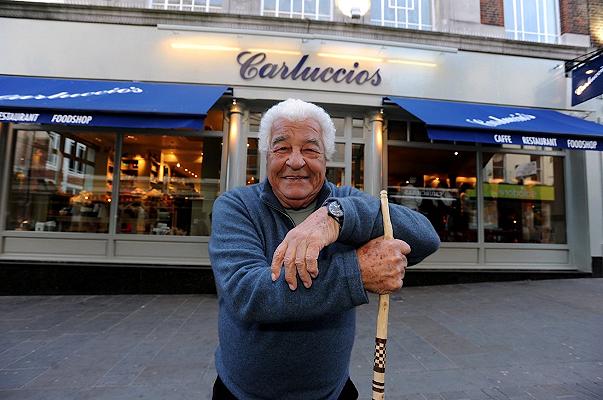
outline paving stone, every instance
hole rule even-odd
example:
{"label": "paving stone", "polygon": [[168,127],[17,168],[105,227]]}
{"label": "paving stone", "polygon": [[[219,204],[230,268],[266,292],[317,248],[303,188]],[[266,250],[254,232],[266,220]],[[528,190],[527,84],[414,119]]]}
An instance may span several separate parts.
{"label": "paving stone", "polygon": [[63,335],[57,339],[44,345],[33,351],[28,355],[9,365],[8,368],[16,369],[21,368],[46,368],[60,364],[70,354],[76,351],[82,345],[93,338],[93,335],[85,334],[72,335]]}
{"label": "paving stone", "polygon": [[7,370],[9,369],[0,370],[0,390],[11,389],[17,389],[22,387],[46,371],[46,369],[38,368],[33,368],[29,369],[23,369]]}
{"label": "paving stone", "polygon": [[470,400],[469,394],[468,394],[464,391],[456,391],[454,392],[445,392],[441,393],[441,397],[445,400]]}
{"label": "paving stone", "polygon": [[0,369],[6,368],[9,365],[27,356],[39,348],[43,346],[48,342],[40,340],[25,340],[17,344],[0,353]]}
{"label": "paving stone", "polygon": [[5,400],[79,400],[81,397],[78,389],[73,389],[69,388],[65,389],[50,389],[46,388],[44,389],[30,389],[8,390],[0,390],[0,399]]}

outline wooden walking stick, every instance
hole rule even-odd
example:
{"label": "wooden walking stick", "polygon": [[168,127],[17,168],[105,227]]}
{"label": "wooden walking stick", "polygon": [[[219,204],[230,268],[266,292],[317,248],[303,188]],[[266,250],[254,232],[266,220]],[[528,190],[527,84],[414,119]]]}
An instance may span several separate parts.
{"label": "wooden walking stick", "polygon": [[[372,400],[384,400],[385,375],[387,330],[388,324],[389,300],[389,294],[379,295],[379,305],[377,321],[377,326],[375,342],[375,351],[372,387]],[[380,193],[381,207],[383,219],[384,231],[384,240],[393,239],[393,229],[391,223],[388,204],[387,191],[383,190]]]}

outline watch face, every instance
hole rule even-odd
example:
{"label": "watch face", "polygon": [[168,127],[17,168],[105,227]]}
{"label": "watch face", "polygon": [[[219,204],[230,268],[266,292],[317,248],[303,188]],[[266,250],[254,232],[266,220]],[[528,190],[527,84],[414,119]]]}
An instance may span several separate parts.
{"label": "watch face", "polygon": [[338,202],[334,201],[328,204],[328,211],[334,216],[339,218],[343,216],[343,209],[342,211],[341,206]]}

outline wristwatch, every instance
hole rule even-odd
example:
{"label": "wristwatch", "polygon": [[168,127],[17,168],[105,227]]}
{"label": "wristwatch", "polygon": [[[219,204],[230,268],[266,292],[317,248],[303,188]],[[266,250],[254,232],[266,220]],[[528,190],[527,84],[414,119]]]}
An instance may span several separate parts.
{"label": "wristwatch", "polygon": [[330,200],[325,204],[327,209],[328,213],[329,216],[336,220],[340,227],[341,228],[343,224],[344,213],[340,203],[336,200]]}

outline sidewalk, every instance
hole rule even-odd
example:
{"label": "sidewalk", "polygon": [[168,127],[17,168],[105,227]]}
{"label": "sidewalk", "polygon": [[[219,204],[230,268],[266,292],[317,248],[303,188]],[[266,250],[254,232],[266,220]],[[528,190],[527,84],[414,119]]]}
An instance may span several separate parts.
{"label": "sidewalk", "polygon": [[[603,278],[473,284],[406,288],[391,298],[386,385],[386,400],[440,400],[504,400],[603,399]],[[213,353],[216,343],[217,303],[214,295],[135,295],[131,296],[76,296],[0,297],[0,400],[139,399],[208,399],[214,378]],[[364,400],[370,398],[377,298],[373,297],[370,304],[359,308],[357,336],[351,364],[351,374]]]}

